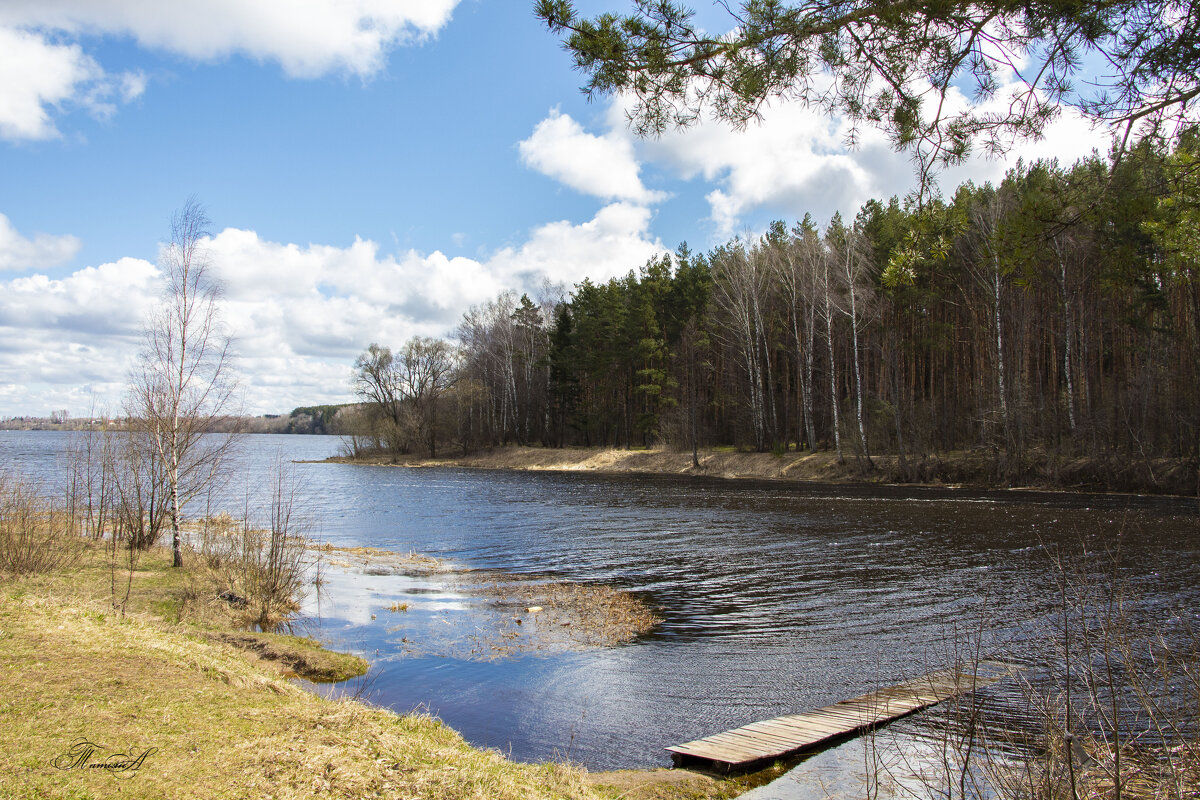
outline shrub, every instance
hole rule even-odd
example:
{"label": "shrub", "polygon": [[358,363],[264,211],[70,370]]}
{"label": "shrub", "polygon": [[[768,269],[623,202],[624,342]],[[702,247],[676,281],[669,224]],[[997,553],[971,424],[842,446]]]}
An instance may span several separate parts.
{"label": "shrub", "polygon": [[248,510],[241,520],[235,520],[227,514],[207,518],[202,522],[199,545],[203,563],[218,575],[228,601],[246,610],[250,622],[266,630],[298,610],[298,597],[307,580],[310,543],[296,508],[298,488],[294,475],[281,460],[271,470],[268,518],[265,525],[253,524]]}
{"label": "shrub", "polygon": [[0,571],[23,575],[48,572],[69,565],[78,557],[83,543],[76,535],[66,514],[55,508],[52,502],[23,478],[0,472]]}

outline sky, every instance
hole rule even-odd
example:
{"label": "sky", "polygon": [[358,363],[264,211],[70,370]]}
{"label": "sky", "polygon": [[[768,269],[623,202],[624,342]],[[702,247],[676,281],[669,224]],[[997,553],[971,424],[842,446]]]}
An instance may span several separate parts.
{"label": "sky", "polygon": [[[915,185],[912,164],[873,130],[847,150],[845,124],[795,104],[776,103],[741,131],[708,122],[655,140],[640,140],[628,129],[622,97],[585,98],[569,56],[523,0],[201,0],[173,4],[148,0],[1,0],[0,5],[0,417],[118,413],[148,315],[162,299],[159,256],[173,213],[194,197],[213,221],[206,250],[226,292],[221,314],[235,337],[243,407],[248,414],[285,413],[301,405],[350,402],[352,363],[373,342],[396,348],[413,335],[451,337],[464,312],[508,290],[531,293],[622,275],[685,241],[696,251],[763,230],[772,219],[852,217],[867,199],[906,195]],[[1018,146],[1003,160],[975,159],[942,175],[942,187],[999,180],[1016,159],[1058,158],[1066,164],[1108,146],[1108,137],[1068,111],[1035,143]],[[712,31],[733,25],[719,4],[696,0],[698,21]],[[630,0],[584,0],[576,5],[584,15],[629,10]]]}

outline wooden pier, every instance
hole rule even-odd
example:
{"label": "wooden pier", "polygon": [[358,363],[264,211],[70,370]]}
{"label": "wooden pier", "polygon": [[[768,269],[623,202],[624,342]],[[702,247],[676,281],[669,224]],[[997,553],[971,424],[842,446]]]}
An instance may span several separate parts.
{"label": "wooden pier", "polygon": [[687,743],[666,748],[671,754],[676,767],[695,766],[723,773],[746,770],[762,763],[813,749],[822,744],[868,730],[906,715],[993,683],[1010,674],[1012,668],[999,662],[981,662],[973,672],[970,668],[939,670],[909,681],[815,710],[755,723]]}

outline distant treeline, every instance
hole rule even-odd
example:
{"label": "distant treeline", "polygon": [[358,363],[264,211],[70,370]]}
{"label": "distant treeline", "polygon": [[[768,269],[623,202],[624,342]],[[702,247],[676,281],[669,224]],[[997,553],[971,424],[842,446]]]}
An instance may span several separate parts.
{"label": "distant treeline", "polygon": [[1187,135],[1168,153],[1143,145],[1118,161],[1094,156],[1068,168],[1041,162],[1013,169],[999,186],[964,184],[951,197],[918,206],[896,200],[867,202],[852,221],[837,216],[821,231],[808,216],[792,226],[777,221],[760,239],[734,239],[703,255],[682,247],[604,284],[584,280],[567,296],[532,299],[507,293],[465,314],[453,343],[415,338],[397,352],[374,345],[356,361],[356,390],[367,405],[356,424],[361,446],[405,452],[448,442],[465,450],[505,444],[642,446],[661,443],[684,449],[726,444],[755,450],[830,449],[870,470],[875,455],[890,454],[900,478],[919,479],[949,451],[975,451],[989,457],[999,479],[1018,480],[1029,466],[1088,458],[1097,471],[1138,471],[1140,482],[1154,487],[1164,458],[1194,475],[1200,446],[1200,211],[1200,171],[1196,136]]}
{"label": "distant treeline", "polygon": [[297,407],[287,415],[270,414],[253,417],[230,418],[226,425],[217,426],[222,430],[233,428],[248,433],[303,434],[334,435],[344,432],[341,422],[356,404],[324,405]]}
{"label": "distant treeline", "polygon": [[[274,414],[238,417],[223,417],[213,421],[210,427],[213,432],[239,431],[249,433],[300,434],[338,435],[345,432],[344,420],[356,416],[357,404],[307,406],[295,408],[288,415]],[[16,417],[6,420],[0,420],[0,430],[34,430],[77,431],[113,429],[124,429],[129,422],[126,418],[95,417],[73,418],[66,415],[59,418]]]}

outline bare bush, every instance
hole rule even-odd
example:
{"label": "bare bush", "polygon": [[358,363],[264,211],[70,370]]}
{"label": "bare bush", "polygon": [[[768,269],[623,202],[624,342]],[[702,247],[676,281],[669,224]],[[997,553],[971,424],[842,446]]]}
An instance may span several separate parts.
{"label": "bare bush", "polygon": [[341,456],[353,458],[383,452],[386,446],[382,422],[379,418],[377,411],[373,411],[364,406],[355,406],[344,410],[339,416],[338,427],[341,433],[341,442],[338,449]]}
{"label": "bare bush", "polygon": [[250,622],[264,629],[274,626],[298,610],[299,595],[306,582],[311,553],[307,521],[300,515],[297,502],[301,488],[294,473],[281,459],[277,459],[269,477],[270,495],[264,524],[256,524],[248,508],[239,521],[226,514],[205,518],[199,533],[199,551],[205,565],[217,574],[221,584],[227,588],[223,596],[232,604],[245,609]]}
{"label": "bare bush", "polygon": [[1051,796],[1112,798],[1131,797],[1200,797],[1200,639],[1191,623],[1191,615],[1157,601],[1124,578],[1119,552],[1084,553],[1054,556],[1059,605],[1053,617],[1053,637],[1041,637],[1054,648],[1042,658],[1048,667],[1041,679],[1028,681],[1026,693],[1044,728],[1042,790]]}
{"label": "bare bush", "polygon": [[81,540],[76,536],[68,515],[55,507],[53,502],[31,484],[19,477],[0,472],[0,570],[21,575],[44,573],[68,566],[75,561],[81,551]]}
{"label": "bare bush", "polygon": [[169,498],[166,464],[161,454],[145,431],[135,428],[120,434],[120,441],[111,463],[111,478],[114,496],[114,526],[113,537],[136,550],[146,550],[157,542],[168,520]]}
{"label": "bare bush", "polygon": [[1192,612],[1181,610],[1127,579],[1118,551],[1090,552],[1050,552],[1052,581],[1043,591],[1049,606],[1040,621],[1021,625],[1020,630],[1001,642],[982,618],[975,630],[955,631],[954,663],[980,663],[986,649],[1025,667],[1017,672],[1017,688],[992,702],[973,693],[926,714],[927,738],[891,749],[872,742],[868,750],[867,779],[876,790],[899,774],[908,782],[902,797],[1068,800],[1132,800],[1200,797],[1200,640]]}
{"label": "bare bush", "polygon": [[114,523],[116,500],[114,473],[117,450],[114,434],[109,428],[107,417],[101,419],[104,426],[101,431],[87,431],[74,435],[68,444],[66,456],[67,465],[66,508],[72,523],[85,536],[94,540],[101,540]]}

